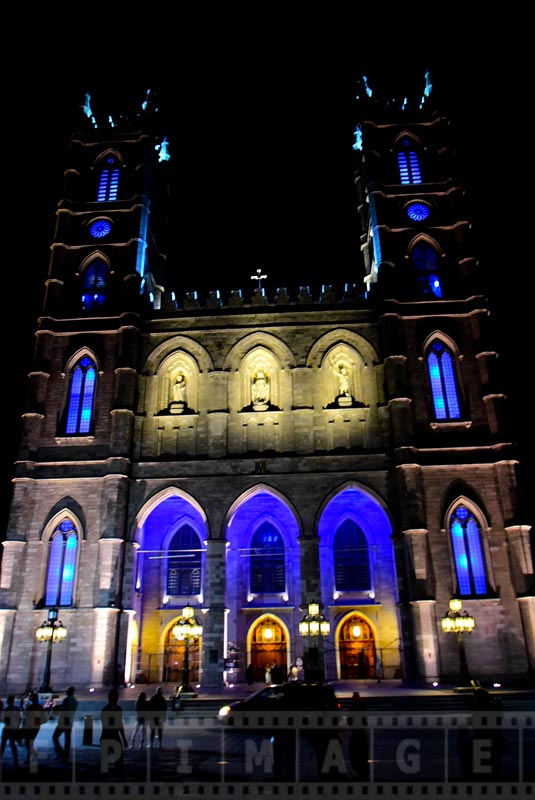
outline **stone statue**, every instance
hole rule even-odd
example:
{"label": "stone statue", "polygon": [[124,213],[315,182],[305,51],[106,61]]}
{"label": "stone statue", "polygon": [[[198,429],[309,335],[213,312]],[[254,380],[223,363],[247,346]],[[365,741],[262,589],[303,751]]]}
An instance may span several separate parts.
{"label": "stone statue", "polygon": [[252,388],[252,400],[253,406],[259,405],[266,406],[269,404],[269,382],[267,377],[263,371],[259,371],[253,379]]}
{"label": "stone statue", "polygon": [[338,379],[339,390],[338,395],[340,396],[351,397],[350,375],[347,368],[343,363],[339,367],[339,371],[337,375]]}
{"label": "stone statue", "polygon": [[180,372],[177,376],[175,383],[172,388],[172,396],[173,402],[179,402],[185,405],[186,401],[186,383],[184,375]]}

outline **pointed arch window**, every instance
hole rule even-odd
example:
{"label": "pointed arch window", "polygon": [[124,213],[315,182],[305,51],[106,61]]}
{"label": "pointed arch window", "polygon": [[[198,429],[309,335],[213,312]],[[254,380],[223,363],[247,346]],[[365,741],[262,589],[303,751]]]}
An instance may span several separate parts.
{"label": "pointed arch window", "polygon": [[457,420],[461,418],[459,394],[454,361],[452,353],[442,340],[435,338],[427,349],[426,360],[432,397],[434,414],[437,421],[444,421]]}
{"label": "pointed arch window", "polygon": [[108,276],[108,268],[105,262],[101,258],[96,258],[84,268],[83,277],[82,307],[85,311],[103,305],[105,300],[105,294]]}
{"label": "pointed arch window", "polygon": [[341,524],[334,535],[333,549],[335,580],[335,588],[339,591],[358,591],[371,589],[371,580],[368,544],[365,534],[353,520],[348,519]]}
{"label": "pointed arch window", "polygon": [[401,146],[398,150],[397,155],[399,174],[401,184],[418,184],[422,183],[419,155],[413,143],[410,139],[406,138],[401,141]]}
{"label": "pointed arch window", "polygon": [[75,581],[78,547],[78,534],[74,523],[69,519],[64,519],[56,528],[50,538],[46,581],[45,606],[71,606],[73,602],[73,596]]}
{"label": "pointed arch window", "polygon": [[111,156],[106,159],[106,166],[102,168],[100,173],[97,194],[97,202],[113,201],[117,200],[119,180],[119,164],[115,157]]}
{"label": "pointed arch window", "polygon": [[95,390],[96,386],[96,366],[94,361],[87,356],[83,356],[74,366],[71,373],[67,415],[66,426],[66,433],[71,435],[80,434],[88,434],[92,426]]}
{"label": "pointed arch window", "polygon": [[168,595],[196,595],[201,593],[201,542],[198,534],[190,525],[185,524],[173,536],[168,548],[166,589]]}
{"label": "pointed arch window", "polygon": [[461,596],[479,596],[488,594],[488,588],[480,528],[473,513],[463,505],[459,505],[451,516],[449,526],[458,587]]}
{"label": "pointed arch window", "polygon": [[250,570],[250,591],[255,594],[284,592],[286,588],[285,563],[285,548],[281,533],[270,523],[265,521],[255,532],[251,541]]}
{"label": "pointed arch window", "polygon": [[442,286],[439,271],[437,252],[431,245],[426,242],[419,242],[414,247],[411,254],[412,262],[419,292],[424,297],[432,296],[438,299],[442,298]]}

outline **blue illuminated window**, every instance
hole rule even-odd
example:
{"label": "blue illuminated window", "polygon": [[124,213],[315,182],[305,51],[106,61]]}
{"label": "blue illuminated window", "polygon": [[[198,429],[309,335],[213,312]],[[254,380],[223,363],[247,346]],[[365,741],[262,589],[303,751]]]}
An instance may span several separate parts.
{"label": "blue illuminated window", "polygon": [[404,139],[401,144],[402,145],[397,154],[400,180],[401,184],[418,184],[422,183],[422,179],[418,154],[414,148],[414,143],[408,139]]}
{"label": "blue illuminated window", "polygon": [[265,522],[257,529],[252,538],[251,545],[250,568],[250,591],[255,594],[268,593],[277,593],[284,592],[286,587],[285,570],[285,549],[281,535],[272,524]]}
{"label": "blue illuminated window", "polygon": [[480,528],[473,514],[464,505],[459,505],[450,519],[450,530],[459,594],[463,596],[486,595],[488,591]]}
{"label": "blue illuminated window", "polygon": [[341,591],[355,591],[371,589],[369,554],[366,536],[357,524],[351,520],[346,520],[338,528],[334,537],[333,548],[335,579],[335,589]]}
{"label": "blue illuminated window", "polygon": [[100,219],[95,221],[90,225],[89,230],[90,235],[94,238],[104,238],[110,233],[111,229],[111,223],[107,220]]}
{"label": "blue illuminated window", "polygon": [[78,536],[76,529],[71,520],[65,518],[55,530],[50,539],[46,585],[45,606],[71,606],[73,601],[73,593],[77,562]]}
{"label": "blue illuminated window", "polygon": [[419,292],[421,296],[426,297],[442,298],[442,289],[437,258],[437,254],[434,248],[426,242],[419,242],[413,249],[411,253],[412,262]]}
{"label": "blue illuminated window", "polygon": [[422,203],[418,202],[414,202],[409,205],[406,210],[407,216],[412,220],[418,222],[424,221],[429,217],[430,211],[428,206]]}
{"label": "blue illuminated window", "polygon": [[97,195],[97,202],[114,201],[117,199],[119,180],[119,166],[116,158],[112,157],[108,157],[106,161],[107,166],[102,169],[100,173]]}
{"label": "blue illuminated window", "polygon": [[96,384],[96,365],[89,357],[85,356],[76,363],[71,373],[71,377],[66,426],[66,434],[86,434],[90,432],[92,424],[95,388]]}
{"label": "blue illuminated window", "polygon": [[454,361],[451,352],[441,340],[435,338],[427,349],[426,358],[435,418],[439,421],[457,420],[461,417],[459,393],[456,379]]}
{"label": "blue illuminated window", "polygon": [[102,306],[106,297],[105,293],[108,275],[108,267],[102,259],[96,258],[86,267],[83,273],[83,283],[82,304],[83,310],[89,310],[98,306]]}
{"label": "blue illuminated window", "polygon": [[183,525],[174,535],[169,545],[167,564],[167,595],[195,595],[201,593],[201,541],[195,530],[189,525]]}

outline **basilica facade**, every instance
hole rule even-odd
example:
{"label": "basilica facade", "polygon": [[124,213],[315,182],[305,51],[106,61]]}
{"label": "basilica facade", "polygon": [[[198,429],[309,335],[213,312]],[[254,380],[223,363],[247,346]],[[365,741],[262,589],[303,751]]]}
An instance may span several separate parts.
{"label": "basilica facade", "polygon": [[[3,544],[0,591],[0,682],[10,692],[40,684],[47,653],[35,632],[46,619],[59,620],[67,635],[51,647],[53,686],[106,686],[115,683],[180,682],[186,657],[191,681],[215,689],[226,681],[263,680],[267,669],[315,666],[326,679],[398,678],[412,681],[457,680],[466,671],[480,679],[526,680],[535,661],[535,601],[530,527],[517,518],[516,460],[495,365],[499,344],[471,240],[463,184],[457,173],[448,120],[427,101],[412,108],[385,106],[362,91],[355,133],[355,212],[358,217],[363,273],[339,288],[327,273],[321,288],[280,286],[269,295],[260,277],[254,289],[177,293],[165,287],[166,265],[159,238],[172,152],[150,104],[118,125],[96,125],[87,98],[70,145],[31,373],[8,527]],[[453,597],[476,623],[472,633],[454,637],[441,626]],[[179,635],[191,614],[198,624],[192,637]]]}

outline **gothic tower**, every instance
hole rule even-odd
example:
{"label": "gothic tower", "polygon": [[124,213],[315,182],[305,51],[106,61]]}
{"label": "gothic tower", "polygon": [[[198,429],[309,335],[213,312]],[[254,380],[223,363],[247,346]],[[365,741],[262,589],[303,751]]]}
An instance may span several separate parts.
{"label": "gothic tower", "polygon": [[[258,681],[272,664],[287,673],[292,663],[339,680],[380,676],[413,680],[458,679],[460,673],[524,680],[533,665],[535,608],[529,527],[517,519],[516,461],[506,426],[503,397],[496,371],[496,339],[474,250],[464,187],[458,170],[449,122],[434,106],[429,75],[416,101],[378,99],[365,78],[359,82],[355,136],[355,193],[362,263],[354,267],[354,281],[338,286],[329,264],[321,288],[287,283],[268,296],[260,270],[253,292],[228,287],[201,293],[185,289],[180,265],[167,258],[176,223],[168,200],[173,190],[173,139],[149,93],[139,108],[98,116],[87,96],[69,150],[36,343],[2,563],[0,598],[0,680],[9,691],[39,683],[44,668],[55,687],[67,686],[76,674],[78,686],[180,681],[186,658],[191,681],[214,689],[225,680],[244,681],[246,666]],[[459,643],[440,624],[453,597],[475,619],[475,629]],[[62,622],[63,641],[45,649],[35,636],[45,614]],[[192,613],[200,626],[187,644],[181,632]]]}

